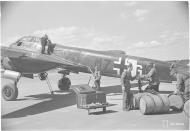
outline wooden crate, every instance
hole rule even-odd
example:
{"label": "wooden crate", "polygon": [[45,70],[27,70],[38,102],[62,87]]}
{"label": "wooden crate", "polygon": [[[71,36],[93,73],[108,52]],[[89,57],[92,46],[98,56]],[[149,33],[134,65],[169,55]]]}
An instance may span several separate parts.
{"label": "wooden crate", "polygon": [[96,104],[105,104],[106,102],[106,94],[104,92],[100,91],[96,91],[89,86],[90,85],[84,84],[83,85],[73,86],[72,88],[76,94],[76,100],[78,109],[79,108],[86,108],[88,105],[93,104],[91,105]]}
{"label": "wooden crate", "polygon": [[77,94],[76,99],[77,97],[76,101],[77,99],[77,107],[79,108],[83,108],[87,106],[87,105],[92,103],[96,103],[96,93],[92,93],[88,94]]}
{"label": "wooden crate", "polygon": [[106,103],[106,94],[105,93],[101,91],[97,91],[96,94],[96,103],[102,103],[102,104]]}
{"label": "wooden crate", "polygon": [[83,94],[77,94],[76,99],[77,97],[76,101],[77,99],[77,107],[79,108],[83,108],[90,104],[94,103],[98,103],[105,104],[106,102],[106,94],[103,92],[95,92],[97,93]]}

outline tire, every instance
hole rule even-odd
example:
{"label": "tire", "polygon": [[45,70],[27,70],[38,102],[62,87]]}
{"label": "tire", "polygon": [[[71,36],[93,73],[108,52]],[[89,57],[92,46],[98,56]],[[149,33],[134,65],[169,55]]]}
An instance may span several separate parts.
{"label": "tire", "polygon": [[68,90],[70,88],[71,84],[71,82],[69,78],[65,77],[61,78],[58,82],[58,87],[61,91]]}
{"label": "tire", "polygon": [[17,84],[12,83],[8,83],[10,84],[5,84],[7,85],[3,86],[2,91],[2,97],[7,101],[12,101],[16,100],[16,99],[18,96],[18,89],[16,85]]}

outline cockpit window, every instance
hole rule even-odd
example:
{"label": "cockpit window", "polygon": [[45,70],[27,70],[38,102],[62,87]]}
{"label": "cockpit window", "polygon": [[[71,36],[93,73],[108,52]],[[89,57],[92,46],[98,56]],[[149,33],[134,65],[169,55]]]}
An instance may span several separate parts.
{"label": "cockpit window", "polygon": [[32,37],[25,37],[20,40],[20,41],[24,42],[28,42],[32,41]]}
{"label": "cockpit window", "polygon": [[31,37],[31,39],[27,42],[32,42],[39,43],[40,42],[40,38],[36,37]]}
{"label": "cockpit window", "polygon": [[40,38],[36,37],[31,37],[27,36],[29,37],[24,37],[20,39],[16,42],[17,46],[21,46],[23,44],[21,43],[29,42],[40,43],[40,41],[41,43]]}
{"label": "cockpit window", "polygon": [[[17,48],[26,50],[31,51],[36,51],[41,53],[43,46],[42,48],[41,37],[35,36],[25,36],[21,38],[14,43],[13,43],[9,46],[13,47],[17,47]],[[50,40],[49,41],[49,42],[47,50],[47,54],[49,54],[53,53],[55,46],[55,44],[52,44]]]}
{"label": "cockpit window", "polygon": [[20,39],[16,42],[17,46],[21,46],[23,42],[27,42],[31,40],[31,37],[24,37]]}
{"label": "cockpit window", "polygon": [[27,36],[29,37],[24,37],[18,40],[16,43],[23,42],[34,42],[39,43],[40,42],[40,38],[36,37],[31,37]]}
{"label": "cockpit window", "polygon": [[30,36],[26,36],[24,37],[23,37],[17,41],[14,45],[24,48],[32,50],[40,50],[41,48],[41,38],[40,37]]}

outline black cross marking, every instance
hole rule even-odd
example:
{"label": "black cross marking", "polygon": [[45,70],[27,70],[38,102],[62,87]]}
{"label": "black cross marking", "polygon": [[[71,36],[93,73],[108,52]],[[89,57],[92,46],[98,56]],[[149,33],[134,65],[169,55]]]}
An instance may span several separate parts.
{"label": "black cross marking", "polygon": [[121,59],[121,63],[119,64],[114,63],[114,68],[116,68],[120,69],[120,75],[121,75],[125,68],[126,70],[128,67],[129,66],[125,65],[125,58],[123,56]]}

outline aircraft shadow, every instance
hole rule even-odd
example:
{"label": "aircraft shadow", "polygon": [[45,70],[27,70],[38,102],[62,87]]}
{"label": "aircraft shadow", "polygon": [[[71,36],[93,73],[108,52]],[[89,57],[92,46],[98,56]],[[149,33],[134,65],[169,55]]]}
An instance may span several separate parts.
{"label": "aircraft shadow", "polygon": [[[52,96],[49,94],[41,94],[25,96],[27,98],[20,99],[18,100],[28,100],[32,99],[37,100],[43,100],[43,101],[33,105],[23,108],[7,114],[3,115],[2,114],[2,119],[5,118],[15,118],[26,117],[30,115],[34,115],[50,111],[66,107],[71,106],[76,104],[76,93],[75,95],[74,91],[70,90],[70,93],[68,92],[67,91],[65,95],[64,93],[66,92],[58,91],[54,91],[56,94],[53,96]],[[114,92],[115,89],[117,93],[120,89],[119,90],[113,86],[107,86],[109,87],[104,87],[106,88],[105,92],[107,93]],[[110,87],[110,91],[109,89]],[[60,94],[57,94],[58,93]]]}
{"label": "aircraft shadow", "polygon": [[[50,111],[66,107],[71,106],[76,104],[76,95],[73,90],[72,92],[70,89],[70,93],[62,94],[56,94],[53,96],[52,96],[49,94],[42,94],[26,96],[27,97],[19,100],[28,100],[32,99],[39,100],[43,100],[43,101],[38,103],[13,112],[3,115],[2,118],[14,118],[25,117],[29,115],[34,115]],[[114,86],[109,86],[103,87],[102,86],[101,91],[103,91],[107,94],[113,93],[113,95],[118,95],[122,93],[122,90],[120,85],[116,85]],[[166,92],[162,91],[162,93],[170,93],[166,91],[164,91]],[[60,91],[56,91],[54,92],[60,93]],[[134,91],[132,92],[136,93],[139,91]]]}
{"label": "aircraft shadow", "polygon": [[115,113],[119,111],[110,110],[106,110],[106,112],[101,111],[95,112],[91,112],[90,115],[102,115],[104,114]]}
{"label": "aircraft shadow", "polygon": [[48,99],[38,103],[16,111],[3,115],[2,118],[16,118],[25,117],[29,115],[34,115],[50,111],[66,107],[71,106],[76,104],[76,97],[74,92],[70,92],[72,93],[62,95],[58,94],[59,95],[55,94],[56,95],[52,96],[49,94],[42,94],[27,96],[28,97],[32,97],[38,99],[43,99],[50,98]]}

